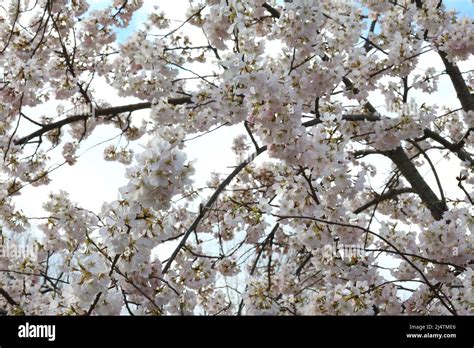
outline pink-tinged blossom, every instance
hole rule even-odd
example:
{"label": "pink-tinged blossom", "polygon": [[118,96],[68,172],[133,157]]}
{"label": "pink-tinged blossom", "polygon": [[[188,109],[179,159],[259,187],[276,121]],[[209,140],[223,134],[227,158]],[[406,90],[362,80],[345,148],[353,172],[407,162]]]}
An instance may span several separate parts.
{"label": "pink-tinged blossom", "polygon": [[[141,0],[115,0],[95,11],[86,0],[38,1],[33,4],[4,0],[0,9],[0,212],[2,245],[35,247],[34,255],[0,256],[0,285],[16,302],[0,295],[0,311],[12,315],[117,315],[125,313],[137,315],[245,314],[268,315],[472,315],[473,171],[474,114],[472,108],[473,75],[467,68],[474,52],[472,19],[447,9],[439,0],[407,1],[401,6],[387,0],[332,1],[201,0],[181,9],[186,19],[178,23],[158,4],[143,18],[137,15],[148,2]],[[102,207],[93,210],[65,188],[51,188],[66,168],[72,172],[88,160],[117,161],[125,166],[125,184],[117,190],[115,199],[105,201],[97,192],[89,193]],[[73,184],[87,189],[122,173],[100,171],[91,186],[81,175],[66,177]],[[201,166],[187,158],[190,149],[221,169],[202,180]],[[50,191],[39,214],[29,212],[39,186]],[[229,131],[229,158],[221,158],[218,132]],[[81,156],[95,147],[98,158]],[[194,144],[209,142],[206,152]]]}

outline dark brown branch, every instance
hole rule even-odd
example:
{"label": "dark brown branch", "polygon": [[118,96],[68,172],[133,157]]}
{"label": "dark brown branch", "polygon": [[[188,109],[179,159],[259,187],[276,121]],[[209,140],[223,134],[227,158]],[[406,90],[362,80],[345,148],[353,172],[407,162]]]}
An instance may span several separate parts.
{"label": "dark brown branch", "polygon": [[98,303],[101,297],[102,293],[103,292],[98,292],[93,302],[87,312],[86,315],[89,316],[91,315]]}
{"label": "dark brown branch", "polygon": [[279,18],[280,16],[280,12],[267,3],[265,3],[261,6],[263,7],[275,18]]}
{"label": "dark brown branch", "polygon": [[258,151],[260,147],[259,146],[253,135],[252,130],[251,132],[250,126],[248,121],[245,121],[244,124],[245,128],[253,143],[255,147],[256,151]]}
{"label": "dark brown branch", "polygon": [[306,182],[307,182],[310,189],[310,191],[308,192],[318,206],[320,203],[320,202],[317,196],[316,191],[312,183],[312,180],[311,173],[308,177],[306,174],[304,168],[300,168],[301,172],[302,175]]}
{"label": "dark brown branch", "polygon": [[301,264],[298,267],[295,272],[295,274],[299,279],[301,272],[307,264],[311,259],[313,255],[311,252],[308,252],[305,258]]}
{"label": "dark brown branch", "polygon": [[18,306],[18,304],[4,289],[0,287],[0,295],[1,295],[6,299],[7,303],[13,306]]}
{"label": "dark brown branch", "polygon": [[250,272],[250,275],[253,275],[255,271],[259,260],[267,244],[274,236],[274,235],[280,226],[279,223],[275,224],[273,228],[266,238],[265,239],[260,246],[260,247],[255,260],[253,264],[252,268]]}
{"label": "dark brown branch", "polygon": [[442,202],[446,203],[446,199],[444,195],[443,189],[437,172],[435,167],[430,158],[424,149],[417,144],[416,142],[409,140],[410,143],[417,148],[420,153],[424,156],[430,166],[438,186]]}
{"label": "dark brown branch", "polygon": [[193,232],[204,217],[209,209],[211,209],[220,194],[225,188],[234,178],[242,170],[258,156],[267,150],[267,146],[263,146],[257,151],[250,156],[232,171],[227,177],[219,186],[204,206],[200,211],[199,214],[183,236],[179,244],[174,251],[168,260],[163,270],[163,274],[167,273],[172,263],[181,249],[182,249],[186,242],[190,234]]}
{"label": "dark brown branch", "polygon": [[[366,52],[369,52],[374,45],[371,41],[367,38],[365,43],[363,47]],[[374,32],[376,26],[377,20],[377,19],[373,20],[372,20],[369,31],[369,34]],[[369,38],[369,35],[368,36]]]}
{"label": "dark brown branch", "polygon": [[[39,137],[52,130],[57,129],[69,124],[89,119],[92,115],[75,115],[56,122],[45,125],[36,131],[24,137],[19,139],[14,142],[17,145],[21,145],[25,144],[32,139]],[[153,103],[147,102],[132,104],[121,106],[100,109],[96,110],[95,115],[96,117],[105,116],[112,116],[127,112],[132,112],[151,108],[152,104]],[[186,104],[191,103],[191,97],[182,97],[178,98],[172,98],[168,99],[168,104],[175,105]]]}
{"label": "dark brown branch", "polygon": [[[261,244],[259,250],[257,254],[254,262],[251,269],[250,273],[251,277],[254,273],[256,269],[259,260],[264,250],[266,245],[270,240],[274,238],[274,234],[275,234],[280,225],[279,223],[276,223],[269,234]],[[242,312],[244,304],[244,300],[242,298],[239,304],[237,315],[240,316]],[[246,284],[245,291],[249,288]]]}
{"label": "dark brown branch", "polygon": [[[399,146],[394,150],[383,152],[383,154],[390,158],[395,164],[403,175],[411,185],[414,190],[418,195],[430,211],[433,217],[437,220],[441,220],[443,215],[448,209],[446,203],[441,200],[439,200],[431,188],[422,177],[401,146]],[[376,110],[374,106],[367,100],[365,106],[371,114],[375,114]],[[354,88],[353,84],[348,78],[344,78],[343,83],[349,88],[354,89],[354,94],[357,92]]]}
{"label": "dark brown branch", "polygon": [[383,194],[377,194],[376,198],[368,202],[362,206],[358,208],[353,211],[354,214],[358,214],[363,211],[374,205],[378,204],[383,201],[392,199],[401,194],[406,193],[412,193],[416,191],[412,188],[402,188],[400,189],[393,189]]}
{"label": "dark brown branch", "polygon": [[450,78],[459,100],[462,106],[465,111],[474,111],[474,96],[470,92],[468,87],[466,84],[458,67],[455,63],[450,62],[447,58],[447,54],[445,52],[439,51],[439,54],[446,68],[446,72]]}
{"label": "dark brown branch", "polygon": [[470,166],[474,165],[474,160],[462,147],[457,144],[454,144],[447,140],[437,133],[429,129],[424,129],[424,135],[434,140],[442,145],[447,149],[454,153],[458,156],[460,160],[465,161],[467,161],[472,165]]}
{"label": "dark brown branch", "polygon": [[465,178],[458,177],[456,178],[458,181],[458,186],[464,193],[468,199],[472,206],[474,204],[473,200],[470,195],[468,191],[465,188],[462,183],[463,180],[465,180]]}
{"label": "dark brown branch", "polygon": [[367,156],[376,154],[383,155],[382,151],[378,150],[370,149],[366,149],[368,150],[358,150],[353,152],[352,155],[355,159],[359,159]]}
{"label": "dark brown branch", "polygon": [[[470,92],[468,86],[467,86],[457,65],[454,63],[448,60],[447,55],[444,51],[437,51],[446,68],[446,72],[449,76],[451,80],[460,102],[462,106],[465,111],[470,111],[474,110],[474,96]],[[416,0],[416,5],[419,10],[423,10],[422,1],[420,0]],[[427,30],[425,33],[425,40],[426,38]],[[441,0],[438,5],[439,7],[441,4]]]}
{"label": "dark brown branch", "polygon": [[14,141],[15,145],[21,145],[25,144],[29,141],[46,133],[52,130],[61,128],[65,125],[77,122],[78,121],[84,120],[90,117],[89,115],[79,115],[77,116],[73,116],[44,126],[40,129],[24,137]]}
{"label": "dark brown branch", "polygon": [[444,214],[448,209],[446,203],[439,199],[417,170],[416,166],[412,163],[404,151],[401,147],[383,153],[392,160],[417,194],[430,211],[433,217],[437,220],[441,220]]}

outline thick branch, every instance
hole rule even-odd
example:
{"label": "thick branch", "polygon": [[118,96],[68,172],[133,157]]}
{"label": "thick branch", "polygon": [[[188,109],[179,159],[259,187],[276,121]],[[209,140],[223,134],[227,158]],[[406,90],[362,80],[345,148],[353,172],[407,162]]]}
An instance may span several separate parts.
{"label": "thick branch", "polygon": [[7,303],[13,306],[18,306],[18,303],[9,295],[7,291],[6,291],[2,288],[0,288],[0,295],[1,295],[6,299]]}
{"label": "thick branch", "polygon": [[[43,127],[28,135],[15,141],[15,145],[22,145],[35,138],[39,137],[48,132],[55,129],[58,129],[66,125],[81,121],[87,120],[89,118],[93,115],[75,115],[56,122],[44,125]],[[136,111],[151,108],[152,103],[148,102],[144,102],[142,103],[132,104],[114,107],[100,109],[96,110],[95,115],[96,117],[105,116],[114,116],[123,113]],[[191,103],[191,97],[183,97],[179,98],[172,98],[168,99],[168,103],[172,105],[177,105]]]}
{"label": "thick branch", "polygon": [[403,175],[411,185],[411,186],[420,197],[423,202],[430,211],[433,217],[437,220],[441,220],[444,214],[448,209],[446,203],[439,199],[417,170],[416,166],[411,162],[409,158],[401,147],[398,147],[394,150],[383,153],[392,160]]}
{"label": "thick branch", "polygon": [[467,161],[472,165],[470,166],[474,165],[474,161],[470,154],[465,151],[462,147],[457,144],[454,144],[447,140],[437,133],[429,129],[424,129],[424,135],[434,140],[442,145],[447,149],[457,154],[458,157],[463,161]]}
{"label": "thick branch", "polygon": [[271,17],[279,18],[280,16],[280,12],[267,3],[265,3],[261,6],[263,7],[273,16]]}
{"label": "thick branch", "polygon": [[79,115],[77,116],[72,116],[68,118],[52,123],[45,125],[38,130],[24,137],[14,141],[15,145],[21,145],[25,144],[32,139],[41,136],[46,133],[52,130],[61,128],[65,125],[73,123],[84,120],[90,117],[90,115]]}
{"label": "thick branch", "polygon": [[[447,55],[444,51],[437,51],[444,64],[446,69],[446,72],[450,78],[455,89],[462,106],[465,111],[470,111],[474,110],[474,96],[470,93],[469,89],[466,84],[459,69],[456,64],[448,60]],[[421,0],[416,0],[416,5],[419,10],[422,10],[423,5]]]}
{"label": "thick branch", "polygon": [[458,67],[455,63],[450,62],[447,58],[447,54],[445,52],[439,51],[439,54],[446,68],[446,72],[450,78],[456,92],[458,98],[462,106],[465,111],[474,111],[474,96],[470,92],[468,87]]}
{"label": "thick branch", "polygon": [[[428,208],[436,220],[441,220],[444,212],[448,210],[446,203],[441,200],[439,200],[433,191],[420,174],[415,165],[410,160],[401,146],[398,146],[395,150],[384,152],[383,154],[390,158],[395,164],[403,175],[411,185],[414,190]],[[375,108],[368,100],[365,105],[366,109],[372,114],[376,112]],[[354,89],[354,85],[348,78],[344,78],[343,83],[349,88]]]}

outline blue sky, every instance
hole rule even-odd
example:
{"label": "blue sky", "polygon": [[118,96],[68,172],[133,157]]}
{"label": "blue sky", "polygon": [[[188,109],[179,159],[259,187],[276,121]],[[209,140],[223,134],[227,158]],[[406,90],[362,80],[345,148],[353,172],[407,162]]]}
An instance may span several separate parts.
{"label": "blue sky", "polygon": [[474,4],[472,0],[445,0],[443,1],[447,9],[454,9],[459,10],[460,14],[471,17],[471,18],[474,17]]}
{"label": "blue sky", "polygon": [[[145,14],[143,12],[143,8],[138,11],[139,12],[134,14],[131,24],[127,28],[121,29],[123,28],[117,28],[116,33],[117,31],[117,38],[119,43],[124,42],[133,32],[145,18]],[[105,8],[109,6],[112,2],[111,0],[88,0],[90,7],[89,12],[93,10],[100,10]],[[146,0],[149,1],[155,1],[153,0]],[[87,16],[88,12],[84,15]]]}
{"label": "blue sky", "polygon": [[[117,29],[117,38],[119,43],[124,42],[142,22],[146,19],[147,15],[147,11],[151,7],[143,6],[140,10],[135,13],[132,19],[131,25],[124,29]],[[464,16],[468,16],[474,19],[474,0],[444,0],[443,3],[445,4],[446,8],[450,10],[453,9],[458,10],[460,14]],[[105,8],[111,4],[112,0],[88,0],[91,5],[91,10],[96,10]],[[154,4],[163,5],[167,4],[169,7],[169,0],[146,0],[148,3],[151,2]],[[284,1],[278,0],[277,2],[279,3]]]}

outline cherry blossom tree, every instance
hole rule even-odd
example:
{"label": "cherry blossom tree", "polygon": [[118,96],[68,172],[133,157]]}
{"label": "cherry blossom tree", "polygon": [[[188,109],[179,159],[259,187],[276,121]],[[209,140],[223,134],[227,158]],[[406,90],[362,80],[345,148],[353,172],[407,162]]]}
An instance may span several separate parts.
{"label": "cherry blossom tree", "polygon": [[[460,68],[471,62],[474,49],[473,19],[447,9],[442,0],[381,0],[337,1],[191,0],[183,23],[170,20],[157,2],[144,24],[122,41],[116,33],[131,26],[132,17],[143,5],[143,0],[117,0],[100,10],[91,9],[87,0],[3,0],[0,4],[0,66],[4,66],[0,88],[0,125],[1,159],[0,212],[2,245],[35,246],[37,257],[0,256],[0,308],[2,314],[117,315],[259,314],[290,315],[473,314],[473,206],[474,74]],[[128,184],[118,189],[119,200],[103,202],[100,212],[74,202],[65,191],[52,192],[43,206],[48,216],[36,221],[14,206],[26,186],[48,185],[58,152],[64,165],[76,166],[79,148],[100,127],[120,136],[120,145],[106,144],[103,160],[123,163]],[[211,142],[217,127],[242,127],[228,155],[235,157],[235,168],[210,175],[205,188],[194,183],[195,164],[185,153],[191,137],[204,136]],[[112,105],[95,86],[100,79],[125,102]],[[455,108],[433,99],[443,82]],[[37,110],[52,100],[57,107],[44,116]]]}

